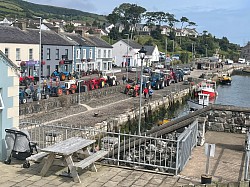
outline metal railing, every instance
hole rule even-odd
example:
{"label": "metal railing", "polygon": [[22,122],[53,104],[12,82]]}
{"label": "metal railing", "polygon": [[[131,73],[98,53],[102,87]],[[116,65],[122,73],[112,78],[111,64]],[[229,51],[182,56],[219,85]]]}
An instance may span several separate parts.
{"label": "metal railing", "polygon": [[162,135],[160,137],[147,135],[136,135],[119,132],[106,132],[108,131],[100,128],[90,128],[68,127],[57,125],[45,125],[37,123],[25,122],[20,123],[20,129],[26,129],[30,134],[31,141],[36,142],[39,148],[43,148],[71,137],[82,137],[88,139],[95,139],[96,141],[93,149],[104,149],[109,151],[109,154],[101,161],[105,163],[120,166],[125,166],[134,168],[153,170],[157,172],[163,172],[177,175],[181,171],[182,171],[189,159],[192,150],[197,144],[198,126],[198,122],[194,121],[192,124],[185,128],[168,134]]}

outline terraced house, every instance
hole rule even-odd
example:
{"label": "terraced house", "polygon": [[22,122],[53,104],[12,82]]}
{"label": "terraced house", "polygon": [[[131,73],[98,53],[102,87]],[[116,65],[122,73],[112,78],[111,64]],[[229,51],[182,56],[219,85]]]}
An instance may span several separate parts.
{"label": "terraced house", "polygon": [[1,142],[0,147],[0,160],[4,160],[6,156],[6,148],[4,143],[5,134],[5,130],[6,128],[17,127],[19,124],[19,105],[18,92],[19,88],[18,67],[11,60],[6,57],[2,51],[0,51],[0,69],[1,71],[0,76],[1,74],[0,81],[0,138]]}

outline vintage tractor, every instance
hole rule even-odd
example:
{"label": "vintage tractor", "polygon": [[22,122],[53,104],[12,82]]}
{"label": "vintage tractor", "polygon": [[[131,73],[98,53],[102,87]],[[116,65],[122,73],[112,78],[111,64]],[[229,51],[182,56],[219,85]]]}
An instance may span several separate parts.
{"label": "vintage tractor", "polygon": [[151,82],[151,87],[157,90],[165,88],[164,87],[164,78],[162,72],[153,72],[152,71],[150,80]]}
{"label": "vintage tractor", "polygon": [[67,82],[65,82],[64,86],[62,86],[63,89],[65,94],[68,95],[69,93],[74,94],[76,92],[77,88],[77,84],[76,80],[72,79],[74,80],[70,80]]}
{"label": "vintage tractor", "polygon": [[24,104],[28,102],[31,102],[39,100],[39,95],[37,91],[38,90],[33,90],[29,88],[21,89],[20,87],[19,92],[19,103]]}
{"label": "vintage tractor", "polygon": [[61,72],[60,72],[56,70],[51,74],[51,76],[54,80],[56,77],[59,77],[60,81],[65,81],[67,78],[68,80],[72,79],[72,74],[71,76],[70,72],[65,72],[67,71]]}

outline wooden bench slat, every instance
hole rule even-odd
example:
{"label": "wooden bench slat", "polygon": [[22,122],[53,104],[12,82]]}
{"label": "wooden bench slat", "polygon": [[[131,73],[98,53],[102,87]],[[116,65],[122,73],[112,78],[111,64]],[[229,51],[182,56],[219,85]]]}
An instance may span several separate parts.
{"label": "wooden bench slat", "polygon": [[108,154],[108,151],[100,150],[102,151],[99,151],[91,155],[83,160],[79,162],[77,162],[75,163],[75,167],[84,169],[85,168],[92,164],[101,158]]}
{"label": "wooden bench slat", "polygon": [[39,152],[39,153],[32,155],[29,157],[25,159],[28,161],[35,161],[35,162],[40,160],[47,156],[48,154],[49,156],[49,153],[43,152]]}

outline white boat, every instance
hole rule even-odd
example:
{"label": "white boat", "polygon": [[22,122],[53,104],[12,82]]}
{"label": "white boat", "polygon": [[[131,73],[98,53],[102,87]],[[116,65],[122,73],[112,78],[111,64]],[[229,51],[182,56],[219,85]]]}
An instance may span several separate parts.
{"label": "white boat", "polygon": [[210,104],[209,99],[209,94],[198,93],[198,100],[188,100],[187,102],[191,111],[193,111],[201,109],[209,105]]}
{"label": "white boat", "polygon": [[197,90],[198,93],[207,94],[209,94],[210,100],[216,97],[218,94],[216,90],[216,82],[211,80],[203,80],[199,85],[199,86]]}

